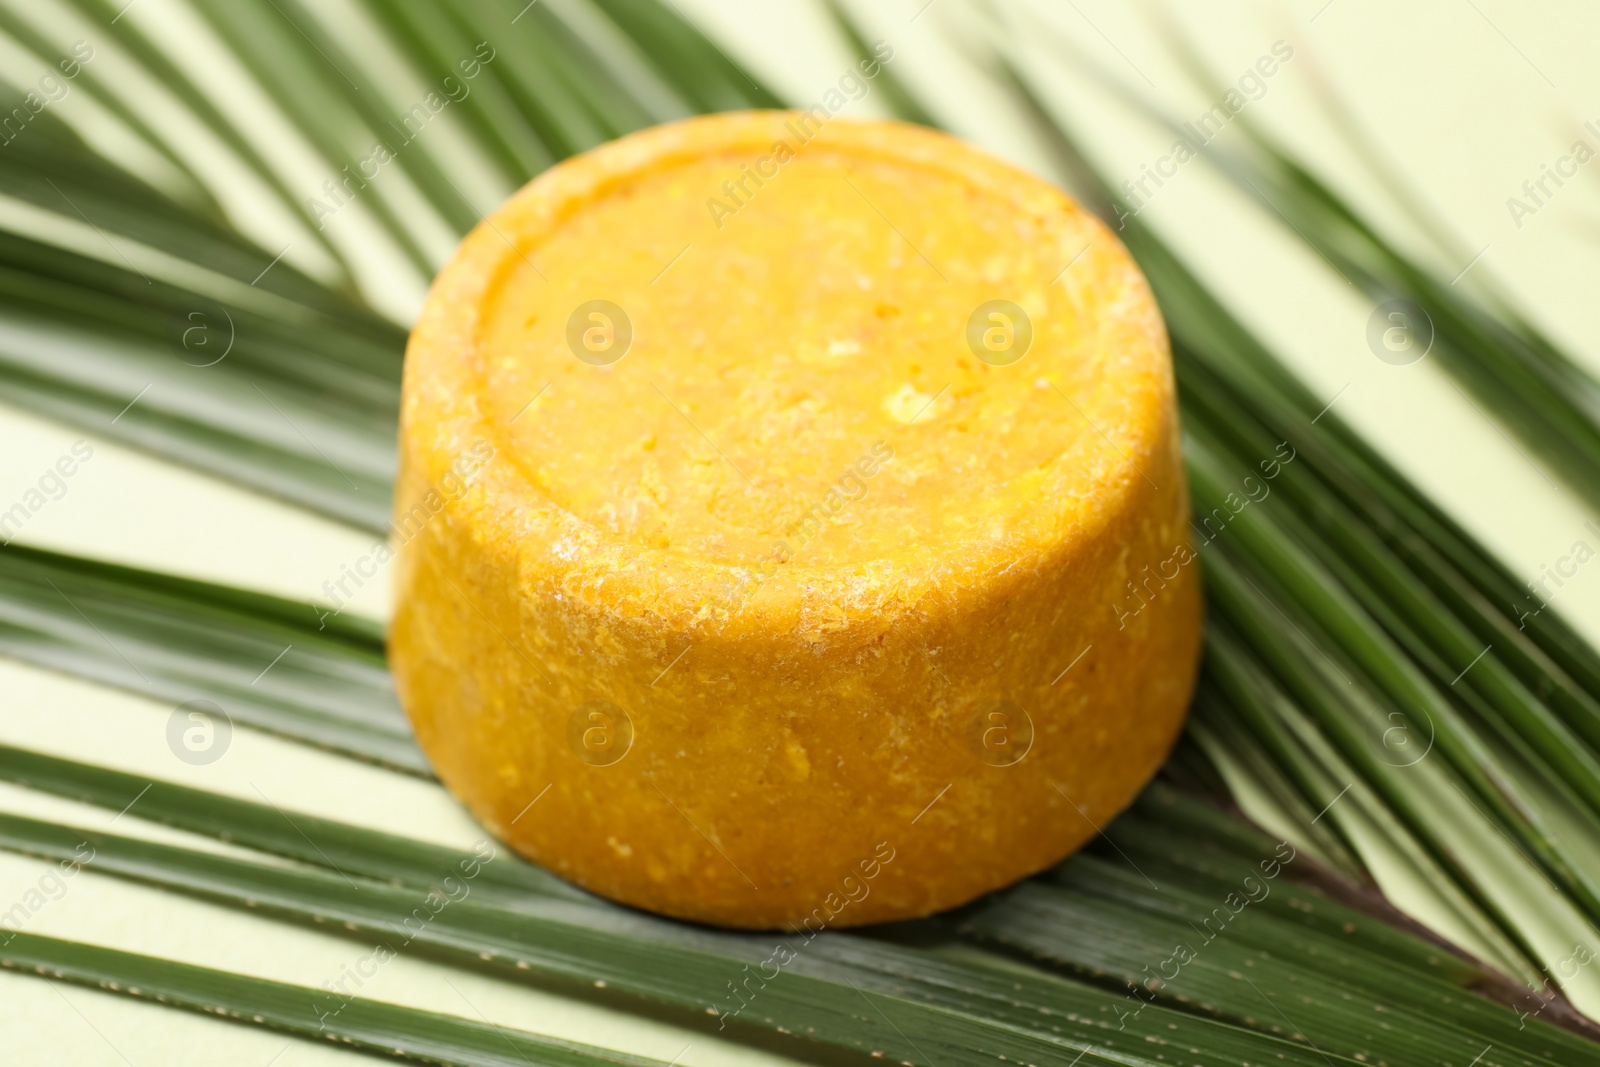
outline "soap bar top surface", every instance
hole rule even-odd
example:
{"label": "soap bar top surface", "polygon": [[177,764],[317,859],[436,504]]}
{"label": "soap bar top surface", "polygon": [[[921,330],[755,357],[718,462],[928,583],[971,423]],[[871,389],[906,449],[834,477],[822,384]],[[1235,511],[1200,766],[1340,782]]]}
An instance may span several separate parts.
{"label": "soap bar top surface", "polygon": [[[603,550],[608,563],[648,584],[618,594],[684,600],[658,609],[717,612],[759,595],[780,601],[816,582],[860,592],[863,581],[960,581],[949,568],[986,568],[1047,544],[1072,543],[1106,520],[1150,449],[1165,446],[1172,391],[1163,328],[1143,278],[1103,226],[1056,190],[939,134],[891,124],[814,123],[776,112],[679,124],[607,146],[535,182],[475,235],[446,280],[460,295],[418,329],[423,340],[445,328],[466,345],[413,346],[411,373],[437,376],[442,461],[487,437],[501,458],[486,485],[562,518],[576,554]],[[661,583],[664,571],[689,584]]]}

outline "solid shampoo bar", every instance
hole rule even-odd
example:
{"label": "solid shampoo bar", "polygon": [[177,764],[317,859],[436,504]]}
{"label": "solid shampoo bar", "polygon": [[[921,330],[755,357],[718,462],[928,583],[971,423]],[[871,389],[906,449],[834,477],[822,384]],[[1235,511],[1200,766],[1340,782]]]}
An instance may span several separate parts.
{"label": "solid shampoo bar", "polygon": [[1201,619],[1166,335],[1145,279],[1101,223],[1052,186],[938,133],[902,124],[824,120],[819,112],[726,114],[655,128],[593,150],[545,172],[475,229],[435,283],[406,355],[396,533],[402,545],[390,654],[401,699],[439,776],[486,826],[530,859],[594,892],[640,907],[715,924],[814,929],[921,915],[959,904],[1052,864],[1094,836],[1147,782],[1179,731],[1197,663]]}

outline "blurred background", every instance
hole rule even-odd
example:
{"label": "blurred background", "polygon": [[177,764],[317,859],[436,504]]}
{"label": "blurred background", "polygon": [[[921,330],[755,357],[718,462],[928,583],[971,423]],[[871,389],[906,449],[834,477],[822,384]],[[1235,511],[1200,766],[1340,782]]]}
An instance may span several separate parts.
{"label": "blurred background", "polygon": [[[1273,73],[1250,81],[1246,113],[1469,300],[1507,301],[1590,372],[1600,374],[1600,165],[1572,158],[1579,141],[1600,150],[1600,7],[1576,1],[1424,0],[1400,5],[1361,0],[1175,4],[1014,0],[843,0],[864,38],[893,47],[892,69],[947,128],[1022,166],[1053,176],[1057,160],[1035,124],[1025,121],[985,51],[995,46],[1047,86],[1109,184],[1140,180],[1174,140],[1128,99],[1136,94],[1179,116],[1198,117],[1265,56],[1276,56]],[[1539,582],[1580,542],[1600,547],[1600,515],[1428,357],[1401,365],[1379,358],[1368,338],[1377,302],[1304,241],[1288,221],[1199,158],[1181,165],[1143,200],[1140,214],[1311,389],[1526,582]],[[325,600],[324,582],[371,545],[372,536],[58,422],[0,395],[0,504],[19,500],[77,440],[93,446],[62,496],[31,516],[16,541],[272,592],[296,600]],[[5,742],[190,780],[231,793],[293,798],[295,806],[378,827],[406,811],[404,832],[465,847],[478,832],[436,788],[248,730],[236,731],[227,761],[175,771],[164,737],[167,707],[0,658],[0,736]],[[234,1062],[290,1065],[332,1061],[339,1054],[271,1035],[0,973],[0,1045],[12,1063]],[[350,956],[347,945],[119,882],[86,879],[36,920],[35,930],[316,985]],[[818,100],[854,62],[828,7],[806,0],[675,0],[680,11],[787,100]],[[577,1001],[456,975],[472,1005],[490,1018],[669,1059],[692,1041],[691,1063],[747,1063],[781,1059]],[[388,1000],[462,1011],[438,967],[407,958],[386,969],[369,992]],[[1576,566],[1548,598],[1589,641],[1600,644],[1600,567]],[[214,73],[217,93],[234,93],[240,64],[199,37],[176,50]],[[419,296],[377,262],[361,267],[400,322]],[[133,0],[118,19],[183,28],[173,0]],[[0,78],[22,93],[34,76],[9,36],[0,42]],[[32,862],[0,853],[0,898],[8,899],[37,876]],[[369,582],[349,609],[381,622],[389,609],[385,583]],[[72,806],[0,785],[12,810],[66,812]],[[882,92],[848,103],[846,114],[887,115]],[[1528,191],[1565,158],[1577,173]],[[1245,136],[1228,127],[1218,144]],[[329,231],[357,220],[331,217]]]}

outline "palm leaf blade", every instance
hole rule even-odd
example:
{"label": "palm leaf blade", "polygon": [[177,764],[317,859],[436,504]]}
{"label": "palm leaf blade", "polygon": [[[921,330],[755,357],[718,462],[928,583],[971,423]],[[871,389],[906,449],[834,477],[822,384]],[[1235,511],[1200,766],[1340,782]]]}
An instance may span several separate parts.
{"label": "palm leaf blade", "polygon": [[31,973],[43,978],[111,992],[287,1033],[302,1039],[332,1041],[356,1050],[418,1062],[468,1064],[480,1067],[603,1067],[650,1067],[663,1061],[627,1055],[452,1016],[361,998],[332,998],[324,991],[33,934],[14,933],[0,947],[0,968]]}
{"label": "palm leaf blade", "polygon": [[[1209,750],[1233,782],[1264,781],[1291,836],[1359,876],[1405,868],[1452,933],[1498,967],[1534,982],[1599,916],[1600,658],[1551,612],[1515,617],[1523,600],[1513,577],[1306,392],[1151,232],[1135,222],[1125,234],[1163,303],[1174,337],[1198,520],[1214,515],[1268,448],[1292,441],[1300,454],[1270,508],[1251,508],[1205,553],[1214,632],[1188,759]],[[1129,1021],[1129,999],[1190,919],[1206,922],[1263,845],[1237,823],[1146,804],[1113,828],[1115,851],[1169,885],[1163,890],[1089,855],[954,917],[897,932],[817,938],[730,1023],[739,1032],[808,1031],[821,1058],[866,1051],[943,1064],[993,1059],[1229,1062],[1469,1059],[1482,1038],[1485,1063],[1574,1064],[1592,1047],[1537,1022],[1531,1037],[1460,988],[1484,985],[1505,1001],[1508,978],[1288,885],[1234,925]],[[386,528],[400,337],[354,300],[270,258],[229,226],[224,194],[106,84],[93,91],[215,197],[149,189],[119,202],[116,168],[98,163],[68,180],[84,146],[53,138],[17,167],[21,233],[0,271],[0,376],[38,408],[380,532]],[[669,6],[635,0],[572,0],[558,7],[475,0],[452,9],[370,0],[332,8],[193,2],[270,102],[296,150],[346,171],[414,86],[448,77],[463,48],[491,37],[503,53],[428,139],[406,145],[386,186],[351,201],[377,245],[316,233],[369,300],[377,286],[371,252],[392,245],[423,275],[496,182],[516,183],[552,160],[658,119],[698,109],[776,105],[777,99]],[[252,725],[415,773],[427,773],[395,704],[375,632],[338,616],[227,589],[9,548],[0,555],[0,651],[167,700],[212,696]],[[472,900],[452,904],[417,944],[437,960],[582,989],[597,980],[621,995],[691,1017],[732,1010],[771,945],[616,910],[521,864],[486,864]],[[149,783],[144,815],[310,865],[286,869],[101,834],[99,870],[281,918],[381,937],[463,854],[163,783]],[[1564,384],[1587,397],[1553,348],[1519,326],[1464,312],[1368,233],[1349,265],[1442,303],[1443,329],[1473,389],[1501,388],[1527,409]],[[128,42],[143,72],[171,83],[193,122],[259,174],[261,188],[303,223],[317,221],[294,175],[228,104],[211,101],[154,39]],[[111,808],[144,780],[14,750],[0,750],[0,776]],[[226,364],[187,369],[173,360],[189,315],[216,311],[247,326]],[[1284,166],[1273,189],[1324,234],[1362,226],[1334,197]],[[1420,769],[1387,763],[1384,731],[1396,709],[1432,723],[1439,753]],[[3,847],[51,857],[85,832],[4,816]],[[342,72],[371,77],[361,26],[375,27],[406,76],[364,95]],[[885,71],[885,97],[901,114],[931,123],[916,97]],[[26,14],[3,23],[38,52],[51,47]],[[1567,413],[1548,439],[1586,447],[1584,424]],[[483,164],[484,182],[466,182],[452,143]],[[1021,71],[1011,71],[1030,109],[1054,124]],[[55,193],[107,239],[96,251]],[[1569,987],[1591,1012],[1600,994],[1582,974]],[[855,51],[867,46],[840,7],[832,7]],[[257,253],[269,283],[246,277]],[[1352,900],[1363,888],[1328,876]],[[74,5],[109,17],[103,0]]]}
{"label": "palm leaf blade", "polygon": [[429,774],[393,692],[377,627],[350,616],[337,616],[270,596],[12,545],[0,553],[0,652],[49,668],[75,673],[161,701],[210,700],[240,722],[415,774]]}

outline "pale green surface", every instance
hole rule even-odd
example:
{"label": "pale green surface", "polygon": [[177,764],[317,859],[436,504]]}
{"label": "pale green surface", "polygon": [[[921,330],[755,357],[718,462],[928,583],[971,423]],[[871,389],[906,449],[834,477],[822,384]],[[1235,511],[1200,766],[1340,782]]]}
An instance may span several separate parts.
{"label": "pale green surface", "polygon": [[[1308,25],[1325,0],[1274,5],[1184,4],[1185,23],[1223,74],[1242,70],[1281,36],[1298,51],[1250,113],[1313,151],[1317,164],[1334,173],[1356,172],[1317,117],[1306,79],[1319,65],[1369,126],[1398,168],[1429,195],[1468,253],[1491,246],[1472,273],[1493,271],[1537,318],[1593,366],[1600,366],[1600,325],[1592,306],[1600,233],[1593,175],[1580,179],[1518,232],[1503,201],[1569,144],[1583,119],[1600,119],[1600,73],[1587,52],[1600,37],[1600,9],[1574,1],[1533,6],[1492,0],[1391,5],[1372,0],[1336,0]],[[1148,211],[1182,253],[1329,399],[1349,383],[1336,408],[1527,578],[1589,534],[1584,507],[1552,486],[1427,363],[1396,369],[1373,358],[1363,339],[1370,304],[1196,162],[1163,189]],[[24,540],[311,598],[372,539],[97,440],[95,457],[28,526]],[[479,832],[437,788],[241,730],[219,764],[191,769],[165,749],[166,707],[0,661],[0,738],[256,799],[257,789],[281,805],[464,846]],[[7,1063],[119,1064],[229,1062],[294,1067],[349,1057],[304,1042],[32,979],[0,974],[0,1044]],[[360,946],[86,875],[36,916],[30,928],[316,986],[366,951]],[[688,1064],[779,1062],[732,1045],[404,958],[387,968],[366,990],[380,997],[618,1047]],[[960,0],[938,0],[911,24],[924,0],[862,4],[897,51],[892,69],[917,82],[967,136],[1027,165],[1042,159],[938,33],[942,26],[971,23]],[[796,1],[679,0],[689,14],[711,13],[727,48],[795,99],[817,98],[850,63],[821,16]],[[1182,112],[1202,110],[1132,7],[1099,0],[1041,3],[1037,7],[1107,68],[1147,89],[1142,73]],[[9,506],[81,433],[0,408],[0,505]],[[1132,174],[1166,144],[1109,106],[1093,107],[1095,143],[1118,174]],[[1600,565],[1578,571],[1556,602],[1592,640],[1600,640]],[[38,864],[0,854],[0,911],[37,879]],[[388,610],[382,590],[370,585],[358,605],[378,618]],[[38,799],[1,790],[5,810],[46,810]],[[50,810],[106,822],[105,812],[51,805]],[[121,833],[150,833],[131,814],[116,824]],[[1554,91],[1516,48],[1561,88]],[[872,96],[850,108],[872,114]]]}

